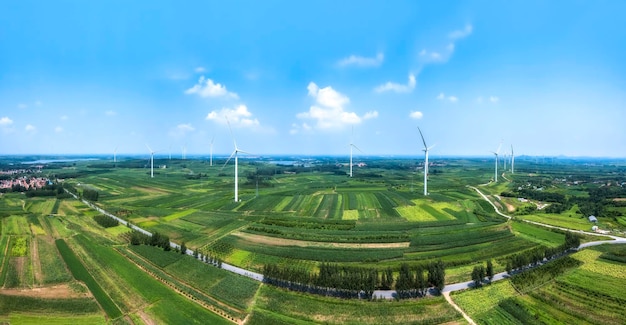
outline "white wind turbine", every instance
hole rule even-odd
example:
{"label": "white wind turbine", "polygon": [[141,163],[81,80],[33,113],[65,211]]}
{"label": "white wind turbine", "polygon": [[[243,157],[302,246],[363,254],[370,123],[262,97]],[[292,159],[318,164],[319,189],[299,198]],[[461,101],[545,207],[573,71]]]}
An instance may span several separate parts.
{"label": "white wind turbine", "polygon": [[499,152],[502,144],[501,142],[499,146],[497,150],[498,151],[492,152],[495,156],[495,176],[494,181],[497,182],[498,180],[498,160]]}
{"label": "white wind turbine", "polygon": [[118,147],[117,145],[114,150],[114,163],[118,162],[117,161],[116,158],[116,155]]}
{"label": "white wind turbine", "polygon": [[359,151],[362,152],[353,142],[353,127],[352,129],[352,136],[350,144],[350,168],[349,177],[353,177],[353,148],[355,148]]}
{"label": "white wind turbine", "polygon": [[212,137],[210,144],[210,166],[213,166],[213,147],[214,137]]}
{"label": "white wind turbine", "polygon": [[514,154],[513,147],[511,144],[511,173],[514,174],[514,156],[515,158]]}
{"label": "white wind turbine", "polygon": [[153,178],[153,167],[154,153],[157,151],[153,151],[147,143],[146,146],[149,149],[150,153],[150,160],[151,164],[150,177]]}
{"label": "white wind turbine", "polygon": [[429,150],[433,148],[435,146],[428,147],[426,143],[420,128],[418,127],[419,132],[424,145],[424,149],[423,150],[425,153],[424,175],[424,196],[428,196],[427,186],[428,166],[429,165],[428,160],[428,154]]}
{"label": "white wind turbine", "polygon": [[230,126],[230,124],[227,118],[226,118],[230,133],[233,140],[234,146],[234,150],[228,159],[223,166],[222,169],[226,166],[232,157],[234,156],[235,165],[234,166],[234,201],[237,202],[239,201],[238,196],[238,154],[241,153],[248,154],[248,153],[238,148]]}

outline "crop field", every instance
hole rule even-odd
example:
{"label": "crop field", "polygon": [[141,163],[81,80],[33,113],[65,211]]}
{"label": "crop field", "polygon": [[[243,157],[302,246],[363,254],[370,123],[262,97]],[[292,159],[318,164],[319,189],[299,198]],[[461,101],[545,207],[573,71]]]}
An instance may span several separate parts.
{"label": "crop field", "polygon": [[[249,159],[240,160],[240,202],[233,202],[233,169],[212,167],[204,160],[157,159],[155,163],[168,165],[150,178],[145,160],[130,160],[113,165],[100,161],[78,162],[70,168],[48,169],[79,191],[96,190],[100,194],[96,205],[151,232],[160,232],[175,242],[216,257],[230,264],[261,273],[266,264],[295,267],[314,273],[320,271],[319,263],[330,262],[340,266],[392,270],[395,276],[403,263],[413,268],[440,260],[446,264],[446,284],[469,280],[473,267],[492,259],[496,272],[502,272],[509,257],[548,247],[557,248],[565,242],[565,234],[519,221],[510,221],[495,214],[493,207],[468,186],[474,186],[490,197],[502,211],[515,217],[589,232],[591,225],[585,216],[589,210],[599,217],[598,227],[612,231],[626,230],[626,208],[621,203],[626,197],[617,186],[605,187],[600,182],[623,183],[621,165],[609,165],[592,171],[576,164],[551,167],[542,173],[541,165],[519,159],[519,172],[497,183],[488,183],[493,176],[493,160],[478,159],[436,159],[429,181],[429,197],[423,197],[419,159],[371,158],[365,168],[357,168],[353,178],[346,177],[334,158],[324,158],[311,167],[271,165]],[[143,317],[158,323],[181,323],[192,318],[218,323],[229,322],[222,313],[242,320],[249,314],[249,324],[278,323],[369,323],[412,322],[429,323],[462,322],[460,316],[441,297],[395,302],[348,301],[284,291],[219,269],[174,252],[166,252],[150,246],[127,246],[130,228],[122,225],[104,229],[91,218],[99,213],[76,200],[25,196],[15,192],[0,195],[1,245],[4,249],[1,275],[3,288],[35,288],[72,283],[88,274],[101,289],[87,285],[98,308],[81,314],[71,313],[60,307],[51,319],[93,317],[94,322],[130,320],[141,323]],[[490,299],[482,307],[468,306],[468,313],[480,323],[533,322],[538,319],[548,322],[595,323],[604,316],[608,323],[623,323],[623,319],[610,312],[623,302],[624,273],[623,252],[597,248],[584,250],[572,256],[584,264],[520,295],[507,280],[453,296],[454,300]],[[74,274],[77,263],[64,261],[53,241],[62,238],[84,270]],[[564,194],[564,209],[551,214],[545,210],[558,204],[540,199],[545,194]],[[11,312],[0,314],[0,322],[12,318],[41,319],[17,308]],[[585,295],[591,295],[590,304],[601,305],[595,314],[580,306]],[[524,203],[516,199],[527,195],[532,201]],[[601,239],[586,235],[583,242]],[[603,202],[596,199],[598,193],[607,197]],[[605,205],[592,204],[591,198]]]}
{"label": "crop field", "polygon": [[430,323],[435,324],[460,321],[461,317],[451,306],[446,303],[443,297],[431,298],[416,301],[398,302],[374,302],[347,300],[315,296],[287,291],[269,286],[262,286],[250,322],[252,324],[266,324],[281,323],[285,324],[312,323],[347,324],[381,324],[404,323]]}

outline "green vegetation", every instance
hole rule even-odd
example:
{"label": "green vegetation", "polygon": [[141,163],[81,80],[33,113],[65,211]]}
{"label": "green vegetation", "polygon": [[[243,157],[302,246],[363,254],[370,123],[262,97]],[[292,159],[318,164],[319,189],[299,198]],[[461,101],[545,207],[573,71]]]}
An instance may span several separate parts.
{"label": "green vegetation", "polygon": [[121,316],[122,314],[120,310],[87,270],[67,244],[63,239],[57,239],[55,243],[61,255],[75,278],[85,283],[107,315],[114,319]]}

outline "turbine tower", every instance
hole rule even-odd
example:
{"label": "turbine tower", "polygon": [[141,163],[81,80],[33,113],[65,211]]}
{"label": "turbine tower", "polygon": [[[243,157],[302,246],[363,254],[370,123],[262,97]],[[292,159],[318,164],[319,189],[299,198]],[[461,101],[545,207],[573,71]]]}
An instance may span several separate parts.
{"label": "turbine tower", "polygon": [[210,144],[210,166],[213,166],[213,147],[214,137],[212,137]]}
{"label": "turbine tower", "polygon": [[241,153],[248,154],[248,153],[244,151],[239,149],[237,145],[231,129],[230,124],[227,118],[226,118],[229,129],[231,136],[233,139],[234,146],[234,150],[223,166],[222,169],[227,165],[230,160],[234,155],[234,160],[235,164],[234,169],[235,174],[234,177],[234,200],[235,202],[239,202],[238,195],[238,154]]}
{"label": "turbine tower", "polygon": [[152,150],[148,144],[146,144],[146,146],[150,152],[150,161],[151,163],[150,176],[151,178],[155,177],[153,175],[153,159],[155,151]]}
{"label": "turbine tower", "polygon": [[118,147],[117,145],[114,150],[114,163],[118,162],[116,160],[116,154]]}
{"label": "turbine tower", "polygon": [[420,128],[418,127],[419,132],[424,145],[425,158],[424,173],[424,196],[428,195],[427,185],[428,167],[428,154],[429,150],[433,148],[435,146],[428,147],[426,143]]}
{"label": "turbine tower", "polygon": [[511,173],[514,174],[514,156],[515,158],[514,154],[513,147],[511,144]]}
{"label": "turbine tower", "polygon": [[499,151],[501,147],[502,143],[501,142],[498,148],[495,152],[491,152],[495,155],[495,175],[494,182],[497,182],[498,180],[498,159]]}
{"label": "turbine tower", "polygon": [[349,177],[353,177],[353,148],[355,148],[359,151],[362,152],[357,146],[353,144],[353,127],[352,130],[352,136],[350,144],[350,168]]}

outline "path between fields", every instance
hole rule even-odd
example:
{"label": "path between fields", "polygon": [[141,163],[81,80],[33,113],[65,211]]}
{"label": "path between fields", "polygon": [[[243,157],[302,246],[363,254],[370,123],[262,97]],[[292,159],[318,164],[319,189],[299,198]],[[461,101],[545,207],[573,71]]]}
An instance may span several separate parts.
{"label": "path between fields", "polygon": [[349,243],[327,242],[307,241],[303,240],[287,239],[248,233],[244,233],[237,231],[236,232],[229,233],[233,235],[252,242],[259,244],[277,246],[286,246],[309,247],[322,247],[345,248],[366,248],[370,249],[377,248],[409,248],[410,242],[377,243]]}
{"label": "path between fields", "polygon": [[[263,275],[258,273],[225,263],[222,263],[222,269],[262,282],[264,281]],[[626,244],[626,238],[610,235],[606,235],[614,240],[608,240],[588,242],[580,245],[578,249],[605,244]],[[448,293],[467,289],[473,287],[473,281],[449,284],[444,287],[441,293]],[[101,213],[117,220],[124,225],[128,225],[128,222],[108,212],[88,201],[83,199],[83,203]],[[525,222],[549,228],[557,229],[591,235],[597,236],[596,233],[587,232],[554,226],[527,220],[522,220]],[[512,219],[512,217],[501,212],[491,200],[477,188],[469,185],[468,187],[478,192],[494,209],[497,214],[508,219]],[[382,297],[387,297],[394,298],[397,294],[395,290],[377,290],[376,292]],[[491,282],[500,281],[511,276],[506,272],[495,274]],[[131,228],[152,237],[151,233],[135,225],[131,224]],[[170,241],[170,247],[180,249],[180,245]],[[188,248],[186,254],[193,256],[193,251]],[[77,196],[66,190],[64,190],[78,200],[80,200]],[[203,258],[199,254],[198,259]]]}
{"label": "path between fields", "polygon": [[476,323],[451,299],[450,294],[449,292],[444,292],[443,295],[448,303],[456,310],[461,313],[464,318],[468,321],[469,324],[476,325]]}

